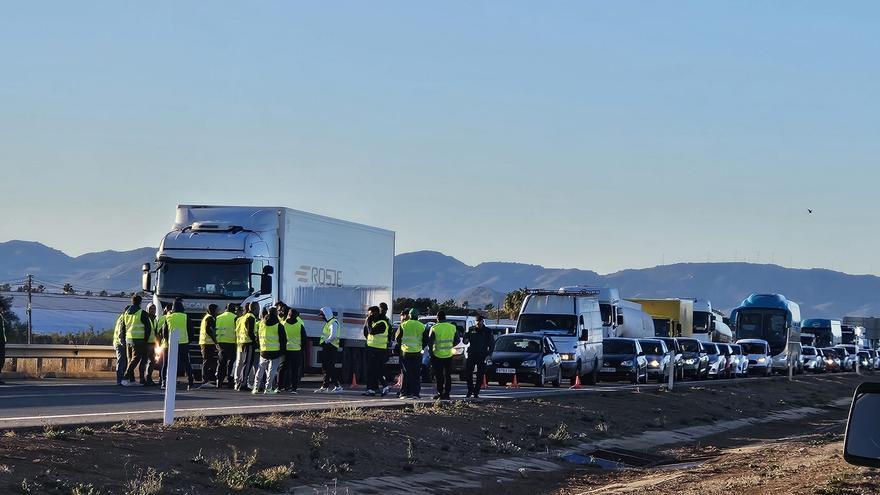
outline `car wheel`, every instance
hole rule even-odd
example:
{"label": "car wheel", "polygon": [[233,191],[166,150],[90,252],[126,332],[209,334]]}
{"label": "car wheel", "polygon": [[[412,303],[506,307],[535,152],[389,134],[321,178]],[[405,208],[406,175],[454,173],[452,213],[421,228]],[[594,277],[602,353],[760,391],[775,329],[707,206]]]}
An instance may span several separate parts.
{"label": "car wheel", "polygon": [[599,381],[599,367],[597,359],[594,363],[592,371],[587,375],[585,380],[588,385],[596,385]]}
{"label": "car wheel", "polygon": [[552,386],[558,389],[561,385],[562,378],[561,367],[557,369],[557,374],[556,378],[552,381]]}
{"label": "car wheel", "polygon": [[546,382],[546,368],[542,367],[540,371],[540,373],[533,383],[535,387],[543,387]]}

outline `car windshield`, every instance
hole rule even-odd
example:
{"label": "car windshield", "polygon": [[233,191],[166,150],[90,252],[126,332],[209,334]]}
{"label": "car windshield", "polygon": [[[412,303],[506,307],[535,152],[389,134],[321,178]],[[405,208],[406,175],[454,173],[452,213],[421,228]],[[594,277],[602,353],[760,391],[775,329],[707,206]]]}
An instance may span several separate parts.
{"label": "car windshield", "polygon": [[546,331],[568,335],[575,335],[577,323],[577,319],[575,315],[545,314],[521,314],[517,324],[517,333],[526,333]]}
{"label": "car windshield", "polygon": [[531,337],[511,337],[506,336],[498,338],[495,342],[494,352],[512,352],[533,353],[537,353],[541,352],[542,348],[540,339]]}
{"label": "car windshield", "polygon": [[665,353],[662,346],[662,343],[658,341],[646,340],[640,341],[643,352],[646,354],[660,355]]}
{"label": "car windshield", "polygon": [[732,355],[728,346],[723,344],[717,344],[720,354],[727,356]]}
{"label": "car windshield", "polygon": [[766,346],[762,343],[741,343],[739,344],[742,348],[744,353],[749,354],[766,354]]}
{"label": "car windshield", "polygon": [[732,350],[734,355],[742,355],[742,348],[738,345],[733,345],[731,346],[730,346]]}
{"label": "car windshield", "polygon": [[633,341],[613,339],[603,340],[603,353],[608,354],[635,354],[635,344]]}
{"label": "car windshield", "polygon": [[816,350],[812,348],[806,347],[802,350],[802,354],[805,355],[812,356],[816,355]]}
{"label": "car windshield", "polygon": [[675,339],[671,338],[663,338],[661,339],[666,345],[667,349],[672,350],[676,349]]}
{"label": "car windshield", "polygon": [[238,262],[234,263],[224,262],[165,261],[159,269],[158,290],[158,296],[179,296],[185,298],[244,298],[251,294],[253,290],[250,285],[251,262]]}
{"label": "car windshield", "polygon": [[718,349],[715,344],[709,343],[702,343],[703,347],[706,353],[710,355],[715,355],[719,353]]}
{"label": "car windshield", "polygon": [[678,340],[680,346],[683,352],[701,352],[700,342],[695,340],[690,340],[684,339],[686,340]]}

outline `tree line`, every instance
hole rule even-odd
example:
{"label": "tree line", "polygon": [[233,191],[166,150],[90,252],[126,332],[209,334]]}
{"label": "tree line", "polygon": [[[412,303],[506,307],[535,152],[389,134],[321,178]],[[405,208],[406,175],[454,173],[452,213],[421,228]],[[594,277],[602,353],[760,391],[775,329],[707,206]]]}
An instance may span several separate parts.
{"label": "tree line", "polygon": [[496,307],[492,302],[478,308],[472,307],[467,300],[458,303],[451,298],[441,302],[434,298],[423,297],[419,298],[401,297],[394,299],[393,309],[396,315],[406,309],[417,309],[421,315],[433,315],[442,309],[447,315],[464,316],[474,316],[481,314],[490,319],[516,319],[518,315],[526,294],[527,288],[520,288],[506,294],[500,307]]}

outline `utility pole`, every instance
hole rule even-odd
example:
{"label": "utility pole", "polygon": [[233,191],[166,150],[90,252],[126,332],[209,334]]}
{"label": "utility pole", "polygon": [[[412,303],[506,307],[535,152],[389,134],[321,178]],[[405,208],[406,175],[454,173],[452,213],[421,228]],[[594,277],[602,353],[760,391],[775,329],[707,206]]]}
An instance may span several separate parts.
{"label": "utility pole", "polygon": [[28,297],[26,314],[27,312],[27,344],[30,345],[32,338],[32,287],[33,277],[30,273],[26,275],[27,281],[27,297]]}

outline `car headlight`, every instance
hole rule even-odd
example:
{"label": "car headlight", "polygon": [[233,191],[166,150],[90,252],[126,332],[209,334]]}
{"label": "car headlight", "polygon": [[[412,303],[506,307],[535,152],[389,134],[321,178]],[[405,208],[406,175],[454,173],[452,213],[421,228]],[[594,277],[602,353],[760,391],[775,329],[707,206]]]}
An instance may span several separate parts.
{"label": "car headlight", "polygon": [[632,365],[632,361],[630,360],[625,360],[620,363],[620,366],[625,367],[633,366]]}
{"label": "car headlight", "polygon": [[695,363],[695,360],[693,358],[689,358],[684,360],[685,364],[686,364],[690,365]]}
{"label": "car headlight", "polygon": [[523,361],[521,364],[522,367],[532,367],[530,368],[536,367],[536,361],[534,360],[525,360],[527,361]]}
{"label": "car headlight", "polygon": [[658,360],[654,359],[650,361],[649,364],[652,367],[659,367],[660,364]]}
{"label": "car headlight", "polygon": [[485,360],[485,364],[488,366],[491,366],[493,363],[492,359],[489,357],[488,356]]}
{"label": "car headlight", "polygon": [[757,363],[762,363],[766,362],[766,358],[764,357],[760,357],[757,359]]}
{"label": "car headlight", "polygon": [[574,355],[572,354],[560,354],[560,356],[561,360],[566,361],[573,361],[574,359]]}

